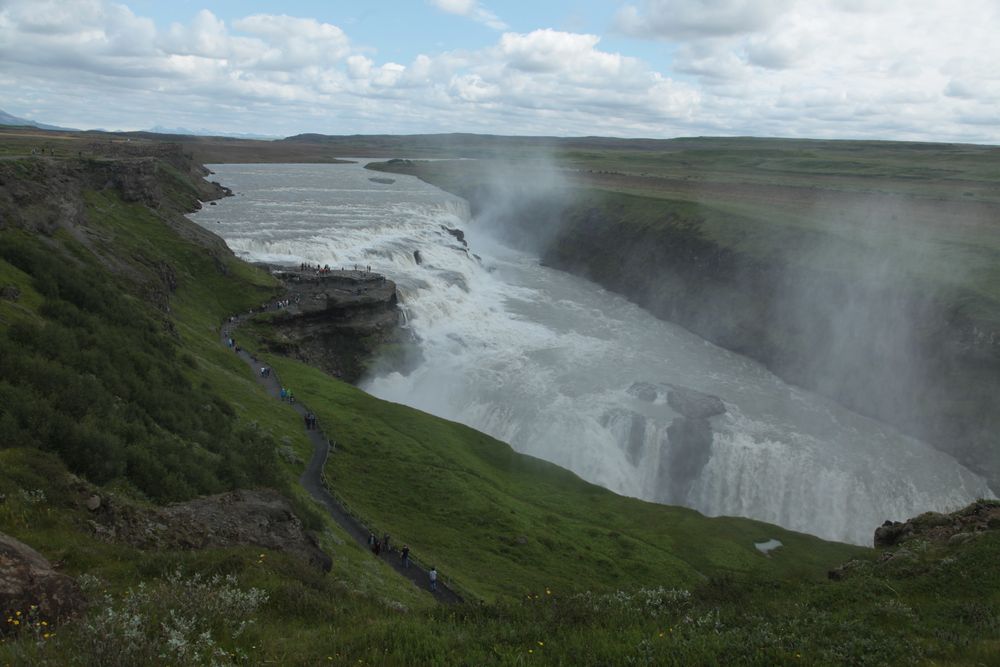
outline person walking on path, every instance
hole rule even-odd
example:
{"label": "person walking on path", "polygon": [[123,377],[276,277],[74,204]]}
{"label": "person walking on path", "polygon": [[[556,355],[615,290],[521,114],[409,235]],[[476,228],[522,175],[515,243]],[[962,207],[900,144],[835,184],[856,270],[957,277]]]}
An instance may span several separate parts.
{"label": "person walking on path", "polygon": [[403,568],[409,568],[410,564],[409,555],[409,549],[408,545],[404,545],[401,551],[401,563]]}
{"label": "person walking on path", "polygon": [[436,569],[433,565],[428,573],[430,583],[429,587],[432,592],[437,592],[437,580],[438,574]]}
{"label": "person walking on path", "polygon": [[283,386],[280,390],[280,399],[285,402],[287,395],[287,391]]}
{"label": "person walking on path", "polygon": [[391,553],[390,539],[390,535],[386,532],[383,537],[383,548],[387,553]]}

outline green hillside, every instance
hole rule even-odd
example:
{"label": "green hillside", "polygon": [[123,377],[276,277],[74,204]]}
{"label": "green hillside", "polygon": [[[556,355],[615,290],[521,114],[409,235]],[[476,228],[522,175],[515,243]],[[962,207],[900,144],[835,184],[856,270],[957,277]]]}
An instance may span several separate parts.
{"label": "green hillside", "polygon": [[[909,542],[907,555],[881,562],[874,551],[824,541],[754,521],[703,517],[696,512],[619,497],[466,427],[376,399],[294,361],[271,359],[278,374],[317,415],[338,444],[327,465],[328,482],[348,507],[372,526],[410,544],[420,562],[433,564],[469,598],[460,606],[443,608],[350,540],[295,483],[311,451],[297,413],[266,396],[247,367],[218,341],[223,319],[276,296],[279,288],[269,276],[237,260],[215,239],[179,216],[206,192],[176,154],[171,158],[8,159],[0,163],[0,503],[0,531],[26,543],[79,582],[90,604],[75,620],[55,626],[39,608],[0,609],[0,665],[271,664],[718,664],[984,662],[996,654],[1000,613],[997,532],[962,543]],[[280,489],[334,562],[327,575],[286,554],[247,547],[195,550],[143,550],[97,537],[84,501],[96,489],[124,507],[142,508],[230,489],[262,486]],[[827,571],[851,559],[859,559],[842,581],[827,580]],[[774,538],[785,545],[765,556],[753,543]]]}

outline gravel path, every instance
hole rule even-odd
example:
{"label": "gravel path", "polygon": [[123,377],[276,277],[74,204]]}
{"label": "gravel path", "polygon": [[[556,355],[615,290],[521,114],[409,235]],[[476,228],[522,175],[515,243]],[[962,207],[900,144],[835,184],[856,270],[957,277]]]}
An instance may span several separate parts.
{"label": "gravel path", "polygon": [[[313,456],[300,477],[300,483],[308,492],[350,536],[367,550],[370,531],[359,519],[352,515],[329,493],[322,480],[322,472],[330,450],[329,440],[318,424],[315,430],[306,429],[306,433],[314,447]],[[433,595],[441,604],[460,604],[464,600],[445,583],[439,574],[436,591],[430,591],[428,572],[411,558],[410,567],[403,568],[398,549],[394,547],[390,553],[383,552],[379,557],[388,565],[422,589]],[[265,378],[260,373],[261,364],[247,350],[241,349],[238,355],[248,364],[257,380],[274,399],[280,400],[280,383],[274,370]],[[227,346],[227,340],[249,315],[238,315],[234,321],[226,321],[221,330],[220,341]],[[305,430],[304,416],[310,411],[304,405],[297,401],[287,406],[303,416],[302,424]],[[393,542],[397,545],[406,543],[394,535]]]}

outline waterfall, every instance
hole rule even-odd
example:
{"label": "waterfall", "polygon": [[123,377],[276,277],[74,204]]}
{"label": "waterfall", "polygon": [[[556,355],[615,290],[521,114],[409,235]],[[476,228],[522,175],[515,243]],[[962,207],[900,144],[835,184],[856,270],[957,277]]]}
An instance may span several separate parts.
{"label": "waterfall", "polygon": [[751,517],[830,539],[869,545],[873,531],[885,518],[902,519],[927,510],[949,510],[991,493],[984,481],[948,456],[879,422],[857,415],[824,398],[785,384],[758,363],[717,347],[584,280],[540,266],[537,257],[507,247],[478,226],[465,202],[410,177],[400,177],[390,186],[373,184],[360,165],[213,165],[220,181],[240,194],[192,217],[223,238],[239,256],[258,261],[370,266],[397,282],[408,329],[418,338],[423,360],[406,374],[391,372],[366,378],[361,386],[375,395],[470,425],[505,441],[519,451],[547,459],[615,492],[654,501],[687,505],[706,514]]}

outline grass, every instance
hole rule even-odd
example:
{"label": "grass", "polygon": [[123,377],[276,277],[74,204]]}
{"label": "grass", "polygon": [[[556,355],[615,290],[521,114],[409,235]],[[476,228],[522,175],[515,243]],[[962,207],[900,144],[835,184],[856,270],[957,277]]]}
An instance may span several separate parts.
{"label": "grass", "polygon": [[[382,401],[300,363],[278,357],[266,359],[297,398],[315,412],[337,443],[325,472],[334,490],[358,513],[373,523],[379,532],[389,532],[397,543],[408,542],[416,556],[484,599],[510,598],[546,588],[564,591],[604,591],[633,586],[690,586],[723,573],[765,572],[775,576],[823,576],[829,564],[860,551],[754,521],[726,518],[708,519],[691,510],[648,503],[613,494],[547,462],[514,452],[508,445],[473,430],[400,405]],[[770,559],[759,554],[752,544],[777,537],[786,546]]]}
{"label": "grass", "polygon": [[[466,427],[377,399],[291,360],[271,359],[279,375],[338,441],[326,471],[335,491],[374,527],[412,545],[415,554],[482,600],[443,608],[354,543],[293,484],[311,452],[297,413],[264,395],[249,369],[218,341],[218,325],[226,315],[257,305],[276,290],[271,278],[200,242],[167,210],[153,212],[105,190],[86,193],[87,244],[65,229],[47,238],[4,229],[0,243],[35,242],[72,268],[76,281],[54,292],[45,279],[0,259],[0,283],[19,286],[19,301],[0,301],[0,337],[25,324],[57,328],[58,301],[103,297],[127,309],[156,349],[171,350],[188,388],[203,404],[228,405],[234,429],[246,429],[272,448],[277,478],[335,563],[327,576],[288,556],[247,547],[193,551],[142,551],[95,538],[83,502],[94,487],[70,474],[60,454],[9,437],[0,444],[0,530],[28,543],[85,586],[92,606],[79,620],[50,629],[37,618],[19,625],[0,617],[0,665],[112,664],[139,656],[144,664],[531,664],[903,664],[911,662],[990,663],[1000,645],[996,530],[960,545],[908,544],[905,555],[881,561],[872,550],[831,543],[754,521],[718,518],[616,496]],[[129,475],[109,481],[104,490],[122,503],[150,504]],[[93,307],[79,317],[105,333],[122,326],[116,307]],[[845,581],[827,581],[825,571],[851,557],[859,560]],[[779,538],[785,545],[767,557],[755,552],[753,542]],[[183,200],[191,194],[169,182],[178,175],[164,170],[162,187]],[[119,394],[124,409],[135,409],[126,395]],[[90,380],[68,373],[69,384]],[[190,452],[202,446],[194,433]]]}

